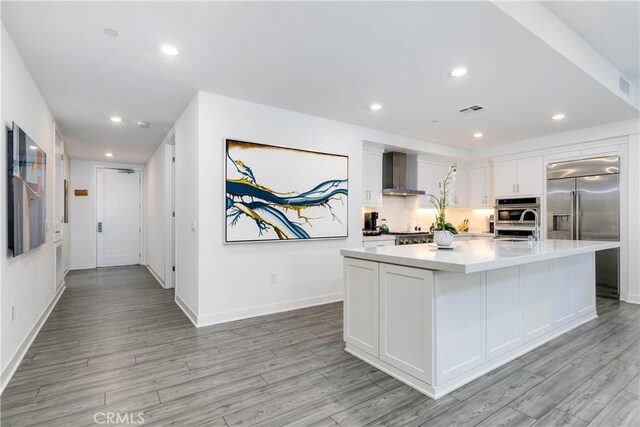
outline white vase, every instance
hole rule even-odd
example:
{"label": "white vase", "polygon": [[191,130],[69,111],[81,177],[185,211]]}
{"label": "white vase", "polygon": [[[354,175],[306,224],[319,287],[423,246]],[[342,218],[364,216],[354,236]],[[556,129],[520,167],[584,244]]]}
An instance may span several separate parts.
{"label": "white vase", "polygon": [[435,230],[434,233],[434,241],[438,247],[450,247],[452,244],[454,239],[453,235],[450,231],[444,230]]}

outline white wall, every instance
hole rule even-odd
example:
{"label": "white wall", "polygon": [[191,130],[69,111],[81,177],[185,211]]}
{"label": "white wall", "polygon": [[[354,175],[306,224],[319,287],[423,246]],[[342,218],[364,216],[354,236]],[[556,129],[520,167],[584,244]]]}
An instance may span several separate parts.
{"label": "white wall", "polygon": [[[96,268],[96,168],[101,167],[115,167],[139,169],[144,175],[144,166],[124,163],[114,163],[90,161],[71,159],[70,165],[69,204],[70,231],[71,237],[70,269]],[[88,189],[88,196],[74,196],[74,189]],[[145,186],[143,178],[143,195]],[[144,247],[143,249],[143,260],[144,258]]]}
{"label": "white wall", "polygon": [[[6,384],[48,312],[56,297],[55,290],[55,253],[53,245],[53,227],[49,227],[45,244],[14,259],[7,249],[7,165],[3,154],[0,164],[0,243],[1,259],[1,342],[2,388]],[[2,68],[1,86],[2,134],[2,153],[6,153],[6,131],[4,127],[14,121],[47,153],[47,222],[52,225],[54,193],[53,183],[54,131],[54,119],[47,105],[30,75],[3,24],[2,26],[1,58]],[[8,314],[10,306],[15,306],[15,320],[10,323]]]}
{"label": "white wall", "polygon": [[146,213],[145,218],[146,240],[146,264],[162,285],[165,286],[166,273],[165,270],[165,235],[164,231],[165,227],[165,201],[166,197],[165,182],[165,178],[167,171],[165,169],[165,158],[167,150],[165,143],[160,145],[145,167],[145,197]]}
{"label": "white wall", "polygon": [[[201,92],[194,99],[176,125],[176,212],[178,228],[177,296],[183,300],[190,299],[189,304],[197,315],[199,324],[209,324],[342,299],[342,265],[339,248],[361,245],[361,213],[362,155],[363,140],[450,156],[468,158],[469,151],[408,138],[280,109]],[[225,220],[223,175],[225,138],[230,138],[349,155],[349,238],[337,240],[281,242],[225,245],[223,236]],[[193,233],[190,228],[191,220],[196,224],[198,231]],[[278,283],[270,283],[271,274],[276,274]]]}
{"label": "white wall", "polygon": [[[200,94],[197,94],[175,124],[175,154],[176,158],[175,169],[176,251],[176,272],[175,295],[177,302],[194,323],[197,323],[199,286],[199,240],[197,231],[199,216],[198,208],[199,204],[199,147],[200,143],[199,110]],[[196,231],[192,230],[192,223]]]}

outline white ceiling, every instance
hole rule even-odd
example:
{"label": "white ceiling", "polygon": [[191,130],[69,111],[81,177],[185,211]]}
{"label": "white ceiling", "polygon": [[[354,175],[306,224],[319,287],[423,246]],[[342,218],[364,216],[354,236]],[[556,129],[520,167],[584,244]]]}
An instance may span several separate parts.
{"label": "white ceiling", "polygon": [[640,86],[640,1],[544,1],[544,5],[612,64],[636,86]]}
{"label": "white ceiling", "polygon": [[[71,158],[104,159],[104,151],[114,151],[114,160],[145,163],[196,91],[201,90],[469,149],[635,118],[637,111],[490,3],[484,2],[363,3],[359,2],[293,3],[50,2],[3,2],[2,19],[65,135]],[[160,43],[173,42],[182,50],[180,57],[168,58],[157,52]],[[462,79],[450,79],[446,73],[456,65],[466,65],[470,73]],[[483,105],[487,110],[468,118],[455,111],[475,104]],[[102,28],[114,28],[121,34],[117,39],[103,35]],[[115,125],[108,121],[111,114],[122,115],[127,122]],[[568,114],[565,121],[552,122],[550,116],[558,111]],[[136,127],[135,119],[151,122],[150,130]],[[382,111],[372,112],[367,107],[375,101],[384,105]],[[486,136],[479,142],[470,135],[479,130]]]}

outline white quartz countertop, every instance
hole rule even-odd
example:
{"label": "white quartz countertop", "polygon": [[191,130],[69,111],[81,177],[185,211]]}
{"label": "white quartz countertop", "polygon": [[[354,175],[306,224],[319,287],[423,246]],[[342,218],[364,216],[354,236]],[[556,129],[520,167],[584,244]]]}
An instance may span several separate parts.
{"label": "white quartz countertop", "polygon": [[557,258],[582,254],[619,247],[619,242],[600,241],[548,240],[537,242],[524,241],[520,242],[503,242],[490,239],[478,239],[473,240],[453,242],[453,250],[440,250],[433,244],[423,244],[396,246],[386,246],[371,248],[341,249],[341,255],[347,257],[426,269],[464,273],[471,273],[525,264]]}

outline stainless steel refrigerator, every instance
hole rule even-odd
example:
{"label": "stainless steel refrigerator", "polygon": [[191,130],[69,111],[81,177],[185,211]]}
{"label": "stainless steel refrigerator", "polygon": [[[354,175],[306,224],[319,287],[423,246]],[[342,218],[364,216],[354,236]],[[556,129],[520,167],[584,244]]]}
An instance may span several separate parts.
{"label": "stainless steel refrigerator", "polygon": [[[548,164],[547,169],[547,238],[552,239],[591,240],[620,241],[619,224],[619,156],[609,156]],[[619,298],[619,248],[607,250],[596,252],[596,293],[601,296]]]}

